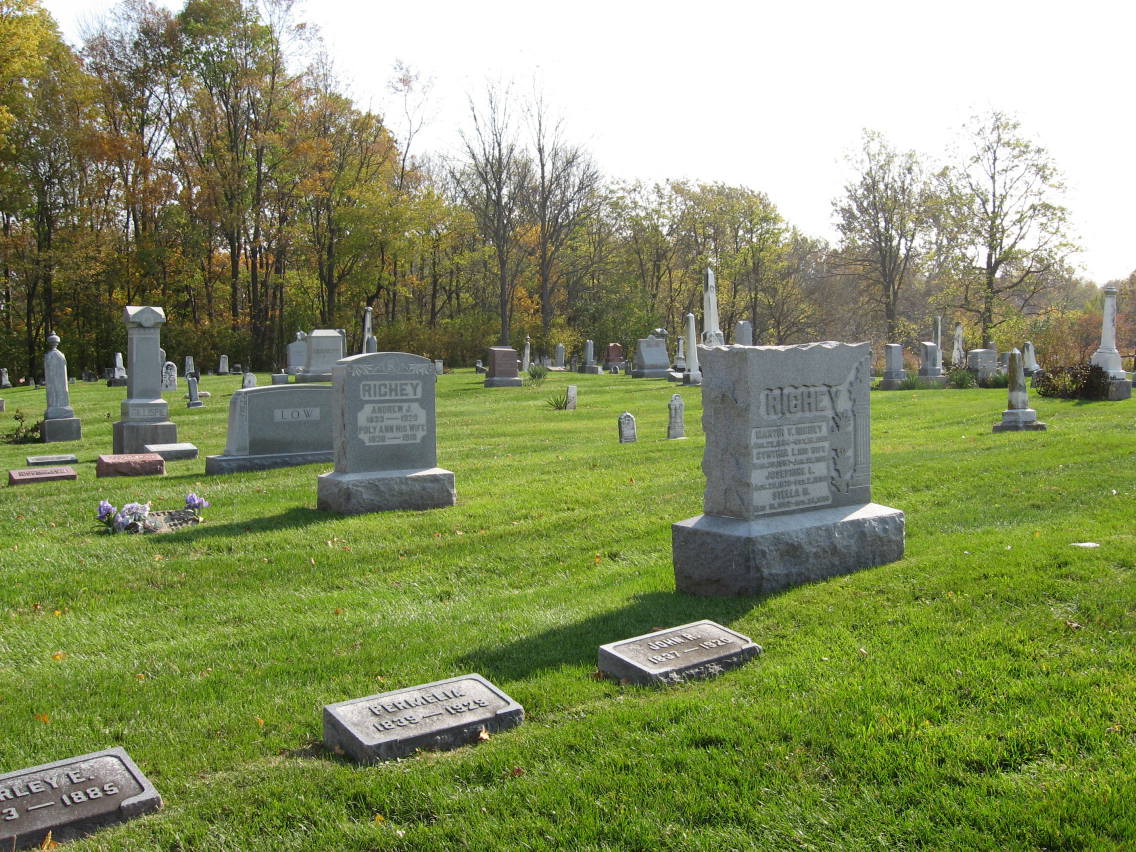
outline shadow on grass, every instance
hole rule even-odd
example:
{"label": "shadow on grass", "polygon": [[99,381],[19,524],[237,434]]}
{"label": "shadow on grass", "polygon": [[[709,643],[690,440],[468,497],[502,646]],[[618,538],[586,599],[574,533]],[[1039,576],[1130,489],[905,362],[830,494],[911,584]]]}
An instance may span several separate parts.
{"label": "shadow on grass", "polygon": [[305,507],[294,507],[281,513],[232,523],[212,523],[207,513],[205,522],[173,531],[164,535],[172,540],[189,541],[219,537],[230,537],[235,535],[274,530],[295,529],[331,519],[339,516],[331,513]]}
{"label": "shadow on grass", "polygon": [[596,664],[599,645],[704,619],[710,619],[725,625],[750,612],[762,597],[704,598],[672,592],[653,592],[634,596],[626,606],[598,614],[582,621],[557,627],[500,647],[475,651],[458,659],[462,667],[483,674],[491,680],[512,680],[521,679],[543,669],[557,668],[565,664]]}

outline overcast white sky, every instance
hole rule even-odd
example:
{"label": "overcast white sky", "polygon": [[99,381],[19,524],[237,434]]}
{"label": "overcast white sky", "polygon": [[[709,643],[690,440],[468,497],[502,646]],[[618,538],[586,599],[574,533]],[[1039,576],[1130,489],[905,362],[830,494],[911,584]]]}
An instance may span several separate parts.
{"label": "overcast white sky", "polygon": [[[1069,3],[956,0],[932,5],[918,0],[854,2],[769,2],[594,0],[554,3],[537,0],[435,0],[423,3],[381,3],[374,0],[309,0],[298,16],[319,26],[340,73],[358,103],[388,113],[388,123],[398,126],[387,86],[397,59],[433,79],[429,122],[414,153],[450,149],[468,118],[468,95],[483,93],[487,81],[512,81],[518,93],[528,93],[536,80],[573,139],[586,145],[606,174],[623,179],[720,181],[766,191],[788,220],[810,234],[834,239],[831,203],[851,176],[844,157],[858,145],[862,128],[881,130],[896,147],[913,148],[940,161],[970,115],[995,108],[1016,115],[1027,134],[1047,147],[1063,172],[1069,189],[1066,199],[1083,252],[1076,258],[1084,274],[1101,283],[1136,271],[1136,199],[1134,77],[1130,40],[1136,23],[1136,5],[1116,0]],[[72,43],[78,43],[80,28],[114,4],[100,0],[43,0]]]}

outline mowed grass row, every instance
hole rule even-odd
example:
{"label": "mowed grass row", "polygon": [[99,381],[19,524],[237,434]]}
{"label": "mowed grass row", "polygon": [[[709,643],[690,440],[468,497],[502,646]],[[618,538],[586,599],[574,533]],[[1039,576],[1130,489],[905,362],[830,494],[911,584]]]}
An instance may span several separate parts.
{"label": "mowed grass row", "polygon": [[[0,494],[0,770],[6,771],[116,745],[125,746],[166,799],[164,811],[73,844],[75,850],[538,849],[1122,848],[1136,843],[1136,542],[1133,527],[1136,402],[1081,404],[1032,398],[1049,432],[993,435],[1005,390],[873,392],[873,498],[907,512],[908,555],[900,562],[764,598],[700,599],[674,593],[669,524],[700,512],[703,486],[700,391],[656,380],[552,374],[541,388],[485,390],[471,370],[439,378],[438,463],[456,473],[458,505],[441,511],[341,517],[315,511],[316,466],[206,478],[203,460],[169,463],[165,478],[94,479],[94,458],[108,451],[123,389],[77,384],[71,396],[85,433],[79,444],[0,445],[0,464],[21,468],[25,455],[60,451],[78,454],[80,481],[4,488]],[[322,752],[322,704],[477,670],[526,706],[526,724],[474,747],[365,768]],[[594,678],[598,644],[708,617],[751,636],[766,649],[757,661],[716,679],[655,691]],[[156,508],[177,508],[191,489],[213,502],[203,526],[163,536],[102,536],[93,518],[97,501],[151,500]],[[240,377],[205,377],[206,409],[187,410],[180,394],[168,394],[180,437],[213,454],[224,448],[228,398]],[[689,440],[666,442],[667,400],[682,392]],[[12,389],[0,433],[17,409],[42,417],[43,392]],[[545,401],[570,382],[581,388],[577,412],[554,411]],[[617,444],[616,417],[626,409],[638,417],[639,444]]]}

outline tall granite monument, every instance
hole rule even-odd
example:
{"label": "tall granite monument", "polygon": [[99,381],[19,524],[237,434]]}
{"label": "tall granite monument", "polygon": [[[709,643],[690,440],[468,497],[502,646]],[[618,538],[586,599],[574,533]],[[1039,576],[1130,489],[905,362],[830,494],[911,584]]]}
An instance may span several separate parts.
{"label": "tall granite monument", "polygon": [[709,346],[725,344],[725,335],[720,329],[715,272],[708,266],[706,272],[703,299],[703,323],[702,342]]}
{"label": "tall granite monument", "polygon": [[127,306],[124,310],[128,339],[128,368],[127,397],[120,405],[121,420],[112,424],[113,452],[117,454],[144,453],[146,444],[172,444],[178,442],[176,425],[169,420],[168,404],[161,396],[161,379],[158,352],[160,345],[160,329],[166,320],[163,309],[151,306]]}
{"label": "tall granite monument", "polygon": [[793,346],[703,347],[700,353],[706,370],[703,381],[703,426],[707,442],[702,465],[706,480],[704,513],[671,526],[677,591],[706,596],[766,594],[784,588],[898,560],[904,553],[904,513],[870,502],[869,382],[871,356],[870,345],[826,342]]}
{"label": "tall granite monument", "polygon": [[60,339],[53,331],[47,338],[49,348],[44,357],[44,369],[47,405],[41,430],[42,441],[45,443],[81,440],[81,422],[70,405],[66,358],[58,348]]}
{"label": "tall granite monument", "polygon": [[1123,368],[1121,357],[1116,345],[1116,308],[1117,288],[1109,283],[1103,289],[1104,300],[1102,318],[1101,344],[1090,358],[1090,363],[1101,367],[1109,376],[1109,390],[1108,399],[1113,401],[1131,398],[1131,383],[1126,372]]}

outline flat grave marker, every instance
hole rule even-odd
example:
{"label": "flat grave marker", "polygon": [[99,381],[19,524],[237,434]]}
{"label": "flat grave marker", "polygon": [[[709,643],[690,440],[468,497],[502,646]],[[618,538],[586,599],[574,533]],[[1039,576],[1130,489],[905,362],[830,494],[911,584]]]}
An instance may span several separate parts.
{"label": "flat grave marker", "polygon": [[161,455],[154,453],[128,453],[126,454],[110,454],[98,456],[96,463],[96,477],[129,476],[165,475],[165,462]]}
{"label": "flat grave marker", "polygon": [[651,685],[681,682],[688,679],[711,677],[742,664],[761,653],[763,649],[748,637],[708,620],[702,620],[688,624],[602,645],[598,652],[598,667],[606,676],[639,684]]}
{"label": "flat grave marker", "polygon": [[24,469],[15,469],[9,470],[9,486],[39,482],[67,480],[77,480],[77,472],[69,466],[58,466],[56,467],[35,467]]}
{"label": "flat grave marker", "polygon": [[51,455],[38,455],[26,457],[26,463],[29,467],[42,466],[58,466],[74,464],[78,462],[77,456],[73,454],[53,454]]}
{"label": "flat grave marker", "polygon": [[515,727],[524,720],[524,710],[519,704],[480,675],[471,674],[324,706],[324,746],[334,752],[346,754],[358,763],[370,763],[409,756],[418,750],[450,750],[476,741],[483,730],[492,733]]}

